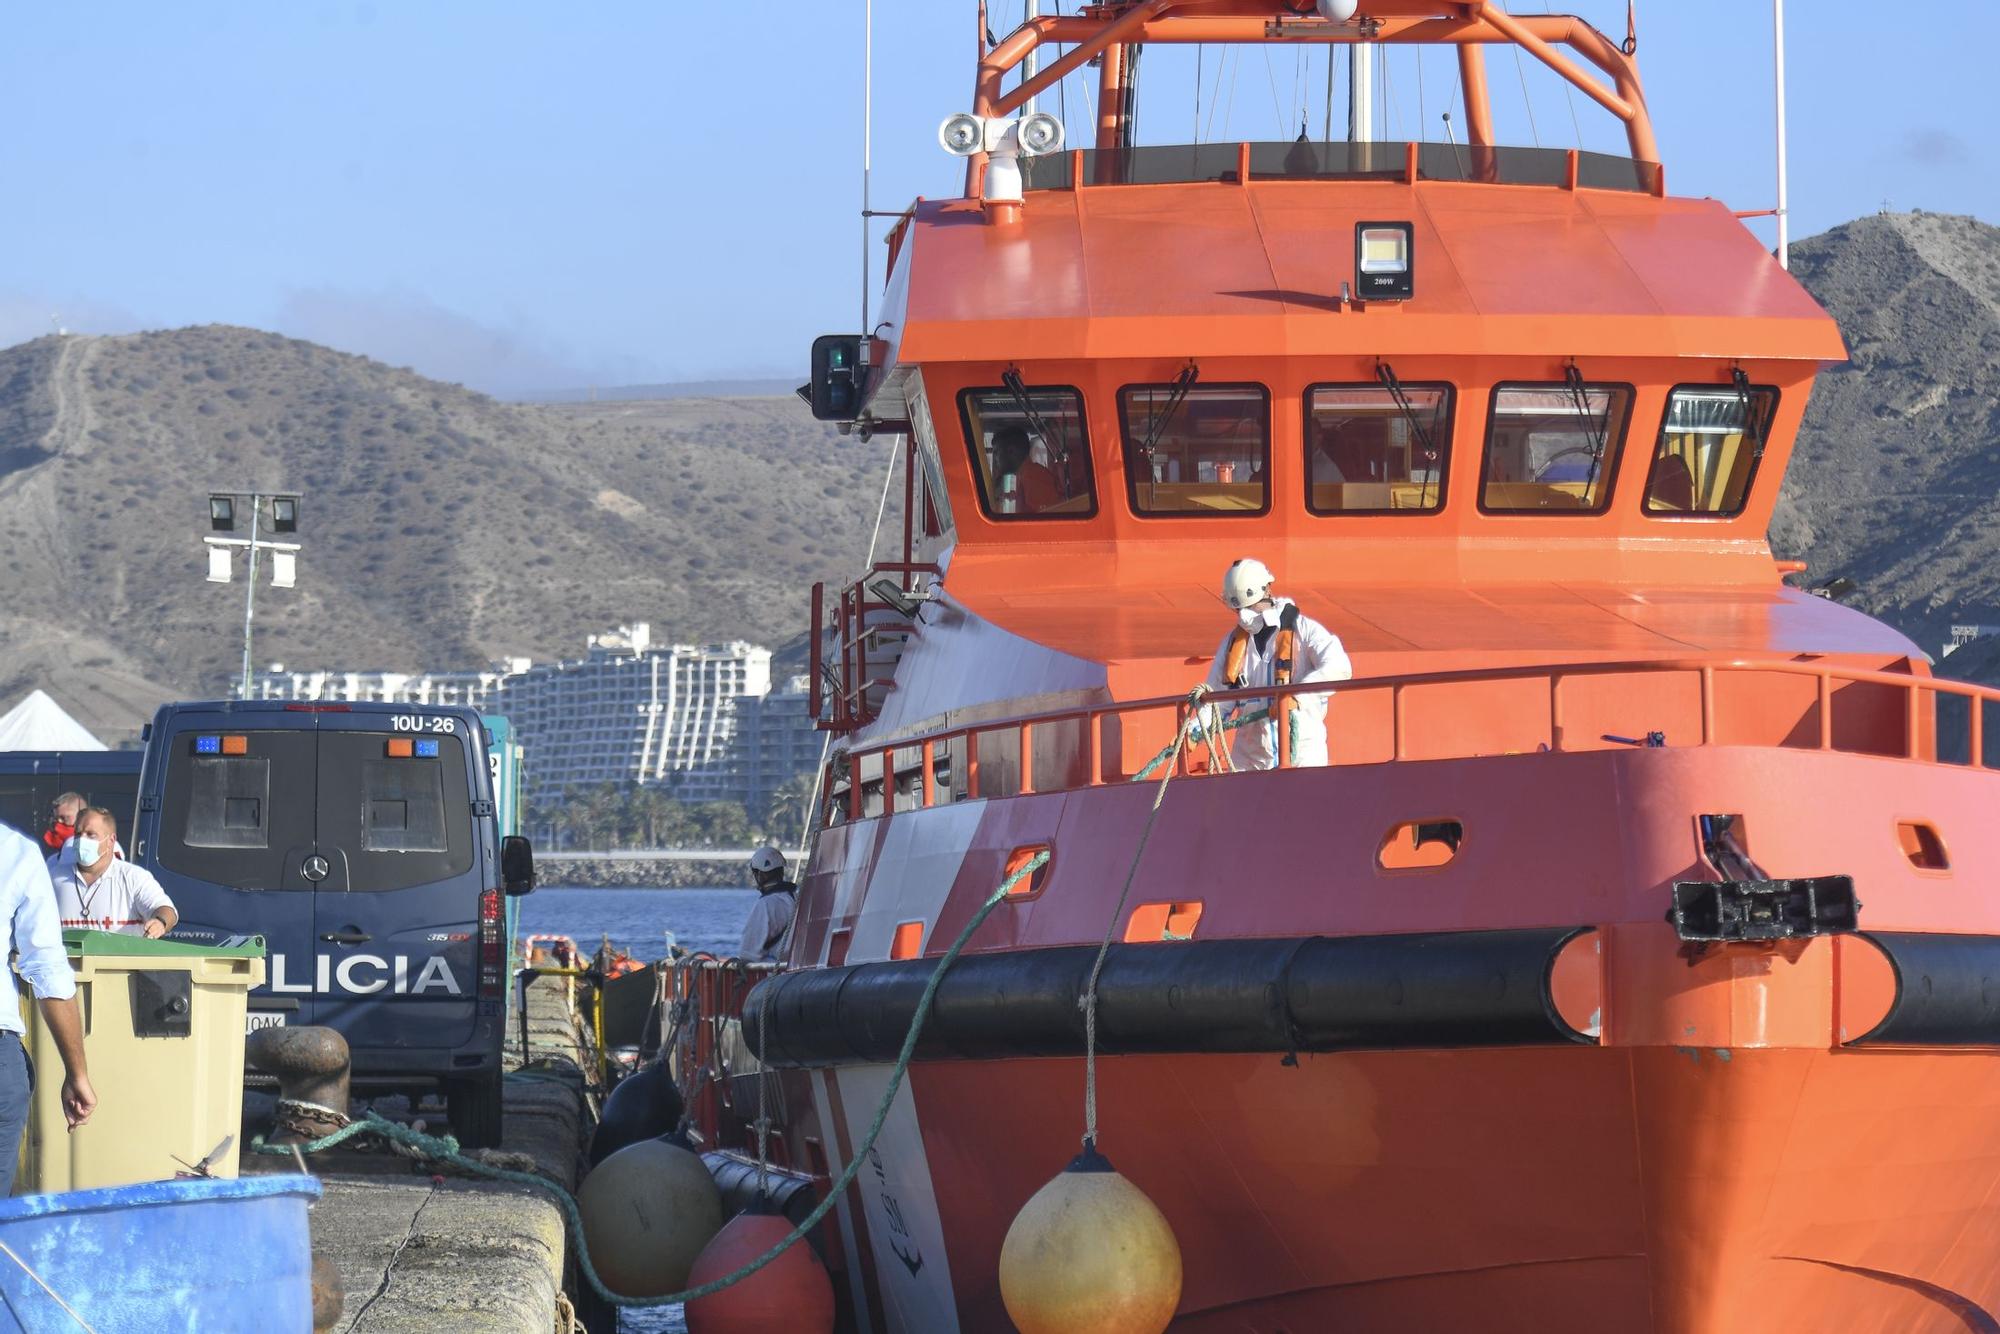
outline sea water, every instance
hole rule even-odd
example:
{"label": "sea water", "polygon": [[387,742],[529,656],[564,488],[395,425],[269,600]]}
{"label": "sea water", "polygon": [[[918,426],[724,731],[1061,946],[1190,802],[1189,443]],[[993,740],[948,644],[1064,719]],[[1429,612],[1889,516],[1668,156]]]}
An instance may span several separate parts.
{"label": "sea water", "polygon": [[[735,953],[745,920],[758,894],[749,888],[659,889],[623,889],[544,887],[519,900],[519,934],[558,934],[570,936],[586,954],[596,949],[602,938],[646,962],[665,956],[668,936],[685,948],[726,955]],[[680,1307],[628,1311],[621,1314],[621,1334],[680,1334],[686,1328]]]}
{"label": "sea water", "polygon": [[593,953],[603,939],[649,963],[665,956],[669,937],[685,948],[727,955],[735,953],[745,921],[758,894],[750,888],[650,889],[544,887],[519,900],[519,934],[558,934],[570,936],[585,953]]}

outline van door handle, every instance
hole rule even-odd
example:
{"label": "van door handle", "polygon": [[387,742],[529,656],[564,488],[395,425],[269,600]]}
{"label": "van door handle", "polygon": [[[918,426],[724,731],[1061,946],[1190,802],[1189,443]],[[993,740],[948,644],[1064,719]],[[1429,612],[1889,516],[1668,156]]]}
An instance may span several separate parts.
{"label": "van door handle", "polygon": [[373,938],[370,934],[357,931],[340,931],[321,934],[320,939],[327,942],[349,945],[356,945],[370,942]]}

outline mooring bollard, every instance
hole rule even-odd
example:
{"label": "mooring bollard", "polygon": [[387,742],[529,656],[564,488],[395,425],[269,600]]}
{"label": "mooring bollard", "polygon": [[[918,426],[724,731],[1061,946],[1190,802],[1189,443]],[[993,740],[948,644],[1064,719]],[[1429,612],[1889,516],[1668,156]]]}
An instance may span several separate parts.
{"label": "mooring bollard", "polygon": [[348,1045],[342,1035],[329,1027],[266,1027],[249,1036],[245,1055],[254,1068],[277,1077],[280,1085],[276,1129],[267,1142],[278,1145],[304,1143],[321,1137],[348,1124],[350,1061]]}

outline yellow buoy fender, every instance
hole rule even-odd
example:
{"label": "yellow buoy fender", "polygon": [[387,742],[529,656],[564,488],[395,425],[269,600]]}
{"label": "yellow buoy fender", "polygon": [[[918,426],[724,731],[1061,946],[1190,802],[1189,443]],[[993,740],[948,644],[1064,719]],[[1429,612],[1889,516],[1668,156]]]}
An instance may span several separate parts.
{"label": "yellow buoy fender", "polygon": [[1177,1242],[1163,1213],[1086,1141],[1084,1152],[1025,1203],[1005,1236],[999,1262],[999,1277],[1004,1306],[1022,1334],[1160,1334],[1173,1318],[1180,1296],[1183,1269]]}
{"label": "yellow buoy fender", "polygon": [[723,1226],[720,1192],[701,1159],[687,1149],[655,1139],[632,1144],[606,1157],[585,1179],[576,1196],[589,1256],[600,1278],[613,1292],[632,1297],[658,1296],[681,1290],[697,1257]]}

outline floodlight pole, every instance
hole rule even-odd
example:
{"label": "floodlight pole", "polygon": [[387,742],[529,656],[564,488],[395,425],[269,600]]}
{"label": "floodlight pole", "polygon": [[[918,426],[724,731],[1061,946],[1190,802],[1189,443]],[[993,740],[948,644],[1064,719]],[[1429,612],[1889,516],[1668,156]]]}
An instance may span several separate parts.
{"label": "floodlight pole", "polygon": [[[268,493],[211,490],[212,509],[215,501],[225,499],[233,506],[246,499],[250,502],[252,519],[249,538],[208,535],[203,540],[212,549],[246,549],[249,557],[243,628],[243,651],[239,689],[241,698],[249,699],[253,677],[253,643],[256,584],[261,564],[261,553],[267,549],[274,551],[274,572],[282,587],[291,587],[295,578],[281,559],[282,553],[291,553],[294,561],[301,545],[295,542],[273,541],[261,536],[262,505],[268,500],[274,504],[274,524],[281,533],[296,527],[297,492]],[[232,576],[231,563],[225,562],[220,568],[223,572],[219,580],[214,573],[216,566],[211,565],[211,580],[228,583]],[[295,507],[290,518],[281,522],[277,506],[288,501]]]}
{"label": "floodlight pole", "polygon": [[252,670],[252,629],[254,614],[254,595],[257,582],[260,548],[258,542],[258,530],[262,496],[252,493],[252,520],[250,538],[241,683],[238,698],[247,701],[250,697]]}

